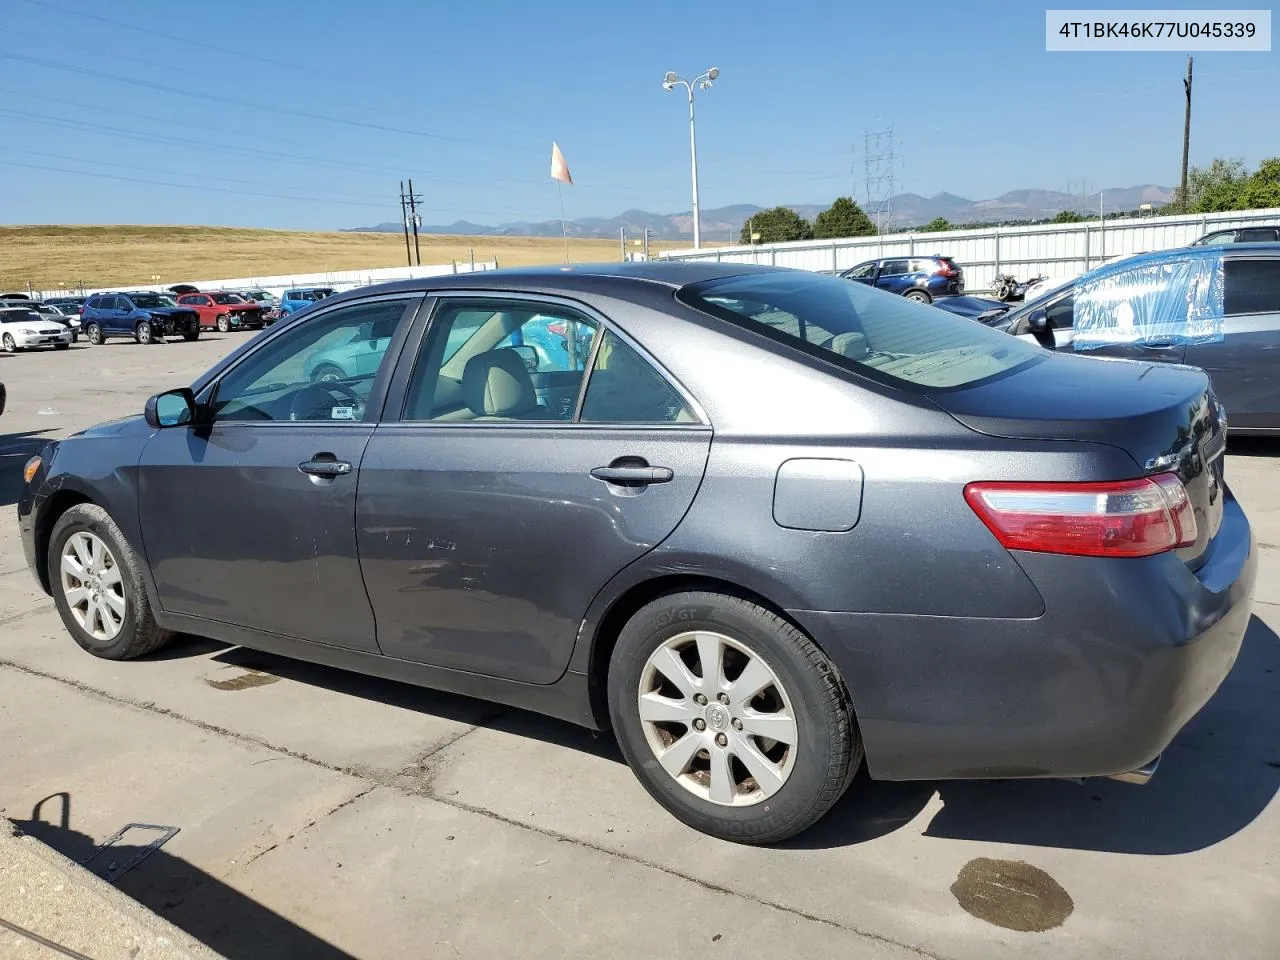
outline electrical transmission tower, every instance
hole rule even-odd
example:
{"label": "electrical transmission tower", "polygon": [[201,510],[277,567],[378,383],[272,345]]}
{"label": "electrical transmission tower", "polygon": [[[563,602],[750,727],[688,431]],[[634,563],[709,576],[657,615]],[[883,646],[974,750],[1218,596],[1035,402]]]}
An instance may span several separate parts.
{"label": "electrical transmission tower", "polygon": [[893,128],[891,125],[887,130],[865,133],[863,139],[863,151],[865,212],[873,219],[879,232],[883,232],[892,225],[895,188],[895,175],[898,158],[896,154]]}

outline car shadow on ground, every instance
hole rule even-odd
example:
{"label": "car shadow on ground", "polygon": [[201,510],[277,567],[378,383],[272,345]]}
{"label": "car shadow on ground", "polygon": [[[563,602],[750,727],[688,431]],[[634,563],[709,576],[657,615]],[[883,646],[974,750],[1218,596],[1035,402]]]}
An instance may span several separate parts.
{"label": "car shadow on ground", "polygon": [[[351,955],[326,942],[162,847],[115,880],[114,887],[230,960],[266,957],[302,957],[320,960],[350,960]],[[35,803],[30,819],[11,821],[26,835],[34,837],[77,863],[88,860],[100,842],[71,827],[71,799],[68,793],[57,793]],[[125,865],[145,849],[145,845],[116,844],[86,867],[101,875],[110,864]],[[149,843],[153,834],[140,834]],[[58,822],[47,821],[46,816],[56,817]]]}
{"label": "car shadow on ground", "polygon": [[51,438],[47,436],[52,430],[39,430],[0,435],[0,506],[10,506],[16,503],[21,493],[24,481],[22,475],[23,468],[29,458],[40,451]]}
{"label": "car shadow on ground", "polygon": [[1264,457],[1280,457],[1280,437],[1241,436],[1243,437],[1231,437],[1228,442],[1227,453],[1233,456]]}
{"label": "car shadow on ground", "polygon": [[[1280,788],[1280,638],[1256,616],[1251,621],[1238,661],[1216,695],[1173,741],[1152,781],[1142,787],[1094,777],[1086,781],[1024,780],[905,782],[872,781],[862,768],[847,793],[817,825],[782,846],[801,850],[855,845],[887,835],[915,821],[937,795],[943,805],[923,829],[924,836],[1027,845],[1155,855],[1185,853],[1210,847],[1244,829],[1268,807]],[[611,733],[598,733],[530,712],[237,647],[225,647],[213,660],[409,710],[480,725],[622,763],[623,758]],[[224,647],[213,641],[183,637],[155,657],[177,657],[207,653]]]}

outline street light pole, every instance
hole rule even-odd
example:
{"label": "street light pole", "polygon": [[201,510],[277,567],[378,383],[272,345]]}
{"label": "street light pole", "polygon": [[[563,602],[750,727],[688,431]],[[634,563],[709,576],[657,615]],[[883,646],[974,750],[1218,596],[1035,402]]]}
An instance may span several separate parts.
{"label": "street light pole", "polygon": [[671,71],[664,76],[663,88],[669,92],[679,85],[684,86],[687,92],[689,111],[692,196],[693,240],[695,249],[700,249],[701,243],[700,214],[698,192],[698,176],[696,150],[695,97],[694,92],[695,88],[706,90],[710,88],[719,75],[719,68],[713,67],[690,82]]}

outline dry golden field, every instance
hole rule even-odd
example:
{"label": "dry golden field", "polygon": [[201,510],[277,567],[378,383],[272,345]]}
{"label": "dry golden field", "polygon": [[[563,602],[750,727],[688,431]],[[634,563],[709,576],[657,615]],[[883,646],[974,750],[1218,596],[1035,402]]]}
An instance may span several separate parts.
{"label": "dry golden field", "polygon": [[[36,289],[68,288],[80,285],[151,284],[153,275],[166,285],[192,279],[251,277],[397,266],[406,263],[402,234],[303,232],[194,226],[32,226],[0,226],[0,288],[25,289],[29,283]],[[560,238],[425,236],[420,238],[422,264],[469,261],[473,248],[476,261],[498,260],[500,267],[563,262],[565,246]],[[620,254],[617,240],[569,239],[569,259],[574,262],[618,260]]]}

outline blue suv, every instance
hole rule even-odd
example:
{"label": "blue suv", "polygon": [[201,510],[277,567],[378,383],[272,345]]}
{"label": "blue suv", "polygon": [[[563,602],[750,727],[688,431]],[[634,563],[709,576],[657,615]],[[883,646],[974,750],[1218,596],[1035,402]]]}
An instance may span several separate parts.
{"label": "blue suv", "polygon": [[323,287],[312,287],[308,288],[298,288],[285,290],[281,296],[278,308],[281,316],[285,316],[325,298],[334,295],[337,291],[331,288]]}
{"label": "blue suv", "polygon": [[199,315],[196,311],[178,306],[170,296],[152,292],[138,292],[99,294],[87,299],[81,318],[83,331],[90,343],[97,345],[102,343],[110,336],[129,335],[141,344],[163,342],[165,337],[181,335],[187,341],[197,340],[200,333]]}
{"label": "blue suv", "polygon": [[928,256],[894,257],[867,261],[841,273],[842,277],[892,292],[922,303],[930,303],[937,297],[962,294],[964,290],[963,271],[950,256]]}

